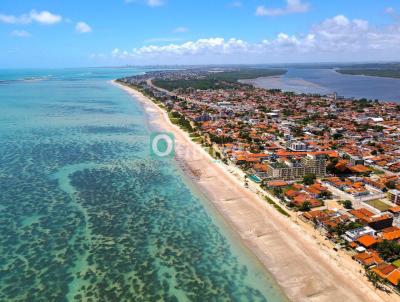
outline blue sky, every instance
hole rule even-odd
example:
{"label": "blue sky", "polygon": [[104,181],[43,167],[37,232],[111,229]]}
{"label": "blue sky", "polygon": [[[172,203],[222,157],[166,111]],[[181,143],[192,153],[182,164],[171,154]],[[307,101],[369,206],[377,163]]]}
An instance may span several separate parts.
{"label": "blue sky", "polygon": [[357,61],[394,60],[399,59],[400,47],[400,1],[396,0],[208,0],[197,1],[181,0],[67,0],[0,0],[0,68],[21,67],[61,67],[139,64],[267,63],[286,62],[343,61]]}

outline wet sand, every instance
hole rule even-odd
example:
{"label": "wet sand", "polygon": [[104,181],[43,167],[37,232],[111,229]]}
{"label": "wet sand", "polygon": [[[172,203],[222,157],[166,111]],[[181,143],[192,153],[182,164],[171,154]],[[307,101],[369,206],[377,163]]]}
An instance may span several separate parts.
{"label": "wet sand", "polygon": [[119,84],[113,83],[123,89],[143,105],[144,110],[148,114],[150,126],[165,131],[173,132],[175,136],[176,152],[176,159],[190,171],[192,181],[214,206],[246,245],[273,276],[291,301],[350,301],[354,302],[385,301],[400,301],[397,295],[390,295],[377,291],[359,272],[363,269],[346,255],[340,256],[337,252],[321,247],[319,243],[314,237],[311,228],[302,228],[289,218],[283,216],[256,194],[252,192],[244,186],[243,182],[231,174],[226,166],[215,162],[203,148],[191,140],[188,134],[170,122],[167,113],[138,91]]}

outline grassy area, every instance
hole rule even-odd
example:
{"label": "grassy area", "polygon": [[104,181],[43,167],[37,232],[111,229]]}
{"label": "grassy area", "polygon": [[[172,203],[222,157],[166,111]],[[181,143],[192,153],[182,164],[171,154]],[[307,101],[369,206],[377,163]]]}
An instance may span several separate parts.
{"label": "grassy area", "polygon": [[293,190],[295,188],[291,185],[284,187],[282,189],[283,194],[290,190]]}
{"label": "grassy area", "polygon": [[365,202],[365,203],[381,211],[385,211],[389,209],[391,206],[387,204],[380,200],[373,200]]}
{"label": "grassy area", "polygon": [[379,169],[378,169],[371,167],[370,167],[373,173],[379,175],[385,174],[385,172]]}
{"label": "grassy area", "polygon": [[392,263],[392,264],[398,268],[400,268],[400,259],[397,260]]}
{"label": "grassy area", "polygon": [[265,196],[266,197],[264,197],[266,201],[270,204],[280,213],[288,217],[290,217],[290,214],[287,212],[279,205],[269,198]]}
{"label": "grassy area", "polygon": [[191,138],[193,142],[199,143],[203,142],[202,141],[201,137],[193,137]]}
{"label": "grassy area", "polygon": [[286,70],[280,69],[250,69],[244,69],[233,71],[216,72],[207,74],[202,78],[197,79],[179,80],[169,80],[155,79],[153,83],[157,86],[165,89],[171,91],[179,88],[186,89],[190,88],[203,90],[210,89],[228,89],[237,86],[238,80],[243,79],[252,79],[262,77],[274,76],[279,75],[286,73]]}
{"label": "grassy area", "polygon": [[191,125],[189,121],[184,118],[184,116],[183,116],[177,112],[168,111],[168,116],[171,122],[176,125],[190,134],[193,133],[194,130]]}
{"label": "grassy area", "polygon": [[343,74],[356,75],[375,76],[379,77],[400,78],[400,70],[398,69],[347,69],[340,69],[336,71]]}
{"label": "grassy area", "polygon": [[214,149],[211,147],[209,149],[208,147],[208,152],[211,157],[216,158],[216,154]]}
{"label": "grassy area", "polygon": [[173,118],[171,117],[169,118],[172,123],[176,125],[179,125],[179,118]]}

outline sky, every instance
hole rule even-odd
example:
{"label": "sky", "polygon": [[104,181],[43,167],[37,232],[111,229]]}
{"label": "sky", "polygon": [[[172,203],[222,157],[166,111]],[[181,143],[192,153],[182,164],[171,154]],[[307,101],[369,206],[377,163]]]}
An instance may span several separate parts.
{"label": "sky", "polygon": [[0,68],[117,66],[126,65],[209,64],[262,64],[275,63],[400,61],[400,0],[173,0],[0,0]]}

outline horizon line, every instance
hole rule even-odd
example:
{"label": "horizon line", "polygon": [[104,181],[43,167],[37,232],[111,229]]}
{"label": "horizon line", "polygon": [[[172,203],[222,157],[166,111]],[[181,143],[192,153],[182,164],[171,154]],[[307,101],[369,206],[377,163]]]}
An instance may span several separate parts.
{"label": "horizon line", "polygon": [[309,62],[300,61],[298,62],[286,62],[264,63],[227,63],[221,64],[213,63],[191,64],[136,64],[114,65],[85,66],[73,66],[63,67],[59,66],[45,67],[0,67],[0,70],[15,69],[65,69],[88,68],[129,68],[140,67],[144,68],[149,67],[149,68],[156,67],[170,67],[174,66],[193,67],[221,66],[266,66],[289,65],[328,65],[337,64],[341,65],[356,64],[356,65],[363,64],[400,64],[400,60],[376,60],[372,61],[366,60],[364,61],[331,61]]}

